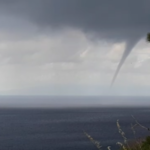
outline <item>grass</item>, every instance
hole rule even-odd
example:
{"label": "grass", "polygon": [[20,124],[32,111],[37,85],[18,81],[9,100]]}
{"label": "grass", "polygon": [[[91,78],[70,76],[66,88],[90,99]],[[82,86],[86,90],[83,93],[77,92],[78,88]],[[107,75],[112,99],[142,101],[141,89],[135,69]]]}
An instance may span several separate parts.
{"label": "grass", "polygon": [[[119,121],[118,119],[116,123],[118,130],[118,131],[122,137],[124,142],[123,143],[119,142],[115,143],[119,146],[118,149],[119,150],[150,150],[150,136],[148,136],[144,139],[140,139],[134,138],[136,139],[132,141],[128,141],[128,140],[125,135],[125,134],[121,128],[120,123],[119,125]],[[102,150],[102,145],[101,147],[100,142],[97,141],[93,138],[86,132],[84,131],[85,136],[95,145],[98,150]],[[131,128],[133,132],[134,136],[135,134],[135,129],[136,127],[140,127],[148,131],[150,131],[150,129],[144,126],[137,121],[134,117],[135,116],[132,116],[133,120],[134,118],[135,124],[131,126]],[[114,150],[109,146],[106,148],[109,150]]]}

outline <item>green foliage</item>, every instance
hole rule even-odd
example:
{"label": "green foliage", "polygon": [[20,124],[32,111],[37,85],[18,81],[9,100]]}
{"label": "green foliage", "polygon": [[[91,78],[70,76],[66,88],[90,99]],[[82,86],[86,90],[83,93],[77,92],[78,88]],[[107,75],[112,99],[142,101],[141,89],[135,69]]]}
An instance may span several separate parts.
{"label": "green foliage", "polygon": [[150,33],[148,33],[147,36],[147,41],[150,42]]}
{"label": "green foliage", "polygon": [[149,136],[147,137],[146,137],[145,141],[142,142],[142,144],[141,149],[144,150],[150,150],[150,136]]}

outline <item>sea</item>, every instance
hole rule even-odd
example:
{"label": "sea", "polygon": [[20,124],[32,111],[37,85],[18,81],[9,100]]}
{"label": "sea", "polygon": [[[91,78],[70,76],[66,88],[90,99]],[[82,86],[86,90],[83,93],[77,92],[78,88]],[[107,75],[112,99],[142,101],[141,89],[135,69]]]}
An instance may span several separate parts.
{"label": "sea", "polygon": [[[96,146],[95,146],[85,134],[86,133],[92,137],[96,141],[100,142],[101,148],[102,150],[106,150],[109,145],[112,150],[121,148],[115,143],[120,142],[124,142],[122,137],[118,131],[116,122],[118,120],[121,128],[125,135],[128,140],[140,139],[150,134],[146,129],[137,126],[134,133],[130,127],[136,123],[132,116],[141,124],[146,127],[150,127],[150,105],[142,106],[133,106],[128,105],[124,106],[123,105],[117,106],[115,105],[111,106],[97,105],[88,105],[79,107],[79,105],[74,107],[66,104],[68,107],[55,107],[58,105],[51,105],[51,103],[48,106],[48,100],[51,102],[55,99],[57,104],[61,98],[54,98],[47,97],[46,101],[42,100],[45,98],[39,97],[13,97],[0,97],[0,105],[1,103],[0,112],[0,150],[97,150]],[[37,98],[39,102],[41,98],[41,104],[47,102],[47,107],[34,107],[32,106],[36,106],[36,98]],[[23,101],[22,105],[17,103],[18,100]],[[29,107],[31,100],[32,107]],[[99,100],[102,98],[97,98],[95,99]],[[94,99],[90,97],[91,101]],[[71,97],[67,98],[71,100]],[[77,100],[80,98],[76,98],[76,102]],[[140,100],[142,102],[144,98]],[[26,99],[27,103],[24,103]],[[14,101],[15,105],[12,105]],[[87,99],[85,98],[82,97],[82,99]]]}

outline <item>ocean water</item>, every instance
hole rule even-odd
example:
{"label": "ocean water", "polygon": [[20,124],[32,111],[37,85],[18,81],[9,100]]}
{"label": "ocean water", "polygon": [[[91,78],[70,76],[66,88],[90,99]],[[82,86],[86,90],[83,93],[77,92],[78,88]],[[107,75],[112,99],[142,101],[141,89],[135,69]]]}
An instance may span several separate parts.
{"label": "ocean water", "polygon": [[[122,129],[126,134],[126,137],[133,140],[134,136],[130,127],[132,122],[134,125],[134,121],[130,115],[134,115],[137,120],[142,124],[148,127],[150,126],[150,109],[148,108],[105,108],[97,107],[95,108],[68,108],[64,109],[60,108],[56,109],[48,108],[45,109],[33,108],[28,109],[24,108],[20,109],[10,108],[0,108],[0,150],[96,150],[96,148],[83,133],[84,130],[89,134],[96,140],[100,142],[103,150],[105,150],[107,146],[111,146],[112,150],[120,147],[115,144],[119,141],[122,142],[122,138],[117,129],[116,125],[116,121],[118,118]],[[136,136],[137,138],[145,136],[149,134],[146,130],[137,127],[136,132]]]}

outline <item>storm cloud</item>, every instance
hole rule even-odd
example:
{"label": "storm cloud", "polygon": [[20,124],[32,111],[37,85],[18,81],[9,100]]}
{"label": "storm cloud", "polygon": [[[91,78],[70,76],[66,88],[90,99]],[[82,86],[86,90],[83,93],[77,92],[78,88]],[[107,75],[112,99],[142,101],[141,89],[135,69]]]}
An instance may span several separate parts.
{"label": "storm cloud", "polygon": [[60,29],[72,27],[70,28],[76,28],[80,29],[89,34],[102,38],[114,40],[127,40],[136,36],[140,38],[149,30],[150,22],[149,15],[150,17],[150,0],[111,0],[113,1],[107,0],[51,0],[28,0],[24,1],[14,0],[0,0],[0,5],[1,13],[5,13],[17,16],[21,18],[27,19],[39,26],[41,28],[52,28],[57,30]]}

